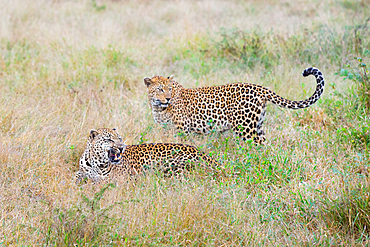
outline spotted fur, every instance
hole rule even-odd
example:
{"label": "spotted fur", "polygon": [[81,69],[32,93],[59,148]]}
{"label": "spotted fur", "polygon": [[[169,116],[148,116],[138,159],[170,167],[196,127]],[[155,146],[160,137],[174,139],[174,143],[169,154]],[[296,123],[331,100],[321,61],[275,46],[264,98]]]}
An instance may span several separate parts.
{"label": "spotted fur", "polygon": [[158,124],[174,124],[178,129],[187,133],[192,132],[202,134],[210,133],[214,128],[217,132],[231,129],[240,135],[244,140],[253,138],[256,143],[261,143],[266,140],[262,128],[265,117],[266,102],[269,101],[279,106],[294,109],[300,109],[308,107],[315,103],[320,97],[323,92],[324,86],[324,79],[322,73],[316,68],[306,68],[302,74],[303,76],[314,75],[317,83],[316,89],[312,96],[305,100],[299,101],[294,101],[283,98],[267,88],[259,85],[244,83],[237,83],[218,86],[189,89],[185,88],[177,82],[173,80],[173,76],[166,78],[159,76],[155,76],[152,78],[143,78],[148,90],[148,96],[154,119]]}
{"label": "spotted fur", "polygon": [[94,182],[98,182],[108,178],[112,178],[124,175],[132,175],[141,174],[147,171],[152,170],[162,171],[167,175],[183,173],[185,170],[189,170],[199,163],[207,163],[208,165],[205,169],[210,172],[218,172],[219,163],[203,153],[193,146],[181,144],[161,143],[153,143],[137,145],[127,145],[123,143],[121,138],[115,129],[107,129],[103,128],[96,130],[91,130],[87,143],[86,148],[80,159],[80,168],[76,175],[76,183],[80,182],[86,178],[90,179]]}

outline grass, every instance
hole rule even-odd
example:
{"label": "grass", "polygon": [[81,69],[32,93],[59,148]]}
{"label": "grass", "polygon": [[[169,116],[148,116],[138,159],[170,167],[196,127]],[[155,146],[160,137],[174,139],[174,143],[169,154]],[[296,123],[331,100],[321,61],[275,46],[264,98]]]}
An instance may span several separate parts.
{"label": "grass", "polygon": [[[145,246],[196,245],[290,245],[370,245],[369,200],[370,128],[368,81],[370,40],[369,29],[369,5],[367,1],[226,1],[48,1],[0,1],[0,245],[54,245],[63,246],[108,245]],[[325,74],[326,86],[322,98],[312,107],[298,111],[286,110],[268,104],[265,127],[267,140],[263,147],[241,141],[230,133],[201,136],[194,135],[184,136],[154,123],[149,107],[143,77],[158,75],[168,76],[173,74],[175,79],[186,87],[218,85],[240,81],[255,83],[269,87],[284,97],[295,100],[306,99],[315,89],[314,77],[303,78],[300,73],[309,66],[316,66]],[[151,173],[135,180],[123,179],[112,184],[77,186],[72,181],[90,129],[116,127],[129,144],[152,142],[174,142],[195,145],[225,165],[226,177],[215,179],[195,172],[185,179],[164,179]]]}

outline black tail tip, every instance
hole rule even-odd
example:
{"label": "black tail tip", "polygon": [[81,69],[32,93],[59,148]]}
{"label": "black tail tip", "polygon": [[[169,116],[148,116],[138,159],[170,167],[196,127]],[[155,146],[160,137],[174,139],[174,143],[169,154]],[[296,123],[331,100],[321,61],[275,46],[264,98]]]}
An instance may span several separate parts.
{"label": "black tail tip", "polygon": [[312,74],[316,77],[318,76],[322,76],[322,74],[320,70],[314,67],[312,67],[305,69],[302,73],[303,76],[305,77]]}
{"label": "black tail tip", "polygon": [[306,77],[312,74],[313,74],[314,68],[312,67],[305,69],[302,73],[303,76]]}

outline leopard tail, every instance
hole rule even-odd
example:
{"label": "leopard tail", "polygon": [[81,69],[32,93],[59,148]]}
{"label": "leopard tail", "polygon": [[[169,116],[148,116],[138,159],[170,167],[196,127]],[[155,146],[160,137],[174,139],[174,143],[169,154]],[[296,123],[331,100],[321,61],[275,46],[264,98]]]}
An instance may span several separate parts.
{"label": "leopard tail", "polygon": [[300,109],[308,107],[314,104],[321,96],[323,92],[324,88],[324,78],[322,72],[318,69],[314,67],[310,67],[310,68],[305,69],[302,74],[305,78],[306,77],[310,75],[314,75],[316,79],[317,84],[316,89],[312,96],[305,100],[299,101],[294,101],[286,99],[280,96],[268,89],[267,88],[268,92],[266,92],[266,100],[267,100],[281,107],[283,107],[293,109]]}

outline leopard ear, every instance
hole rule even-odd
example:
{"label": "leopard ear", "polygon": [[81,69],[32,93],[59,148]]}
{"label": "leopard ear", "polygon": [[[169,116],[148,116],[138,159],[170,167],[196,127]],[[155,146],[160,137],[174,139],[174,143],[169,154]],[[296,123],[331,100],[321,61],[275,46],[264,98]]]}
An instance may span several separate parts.
{"label": "leopard ear", "polygon": [[125,150],[128,145],[126,144],[127,138],[123,143],[123,149],[121,153],[123,154]]}
{"label": "leopard ear", "polygon": [[90,132],[90,138],[93,139],[98,135],[98,131],[94,129],[91,129]]}
{"label": "leopard ear", "polygon": [[172,75],[168,77],[168,79],[173,80],[174,76]]}
{"label": "leopard ear", "polygon": [[151,79],[147,77],[146,78],[145,76],[144,81],[147,87],[151,84]]}
{"label": "leopard ear", "polygon": [[123,149],[121,153],[124,153],[125,150],[128,145],[126,144],[127,138],[123,143]]}

